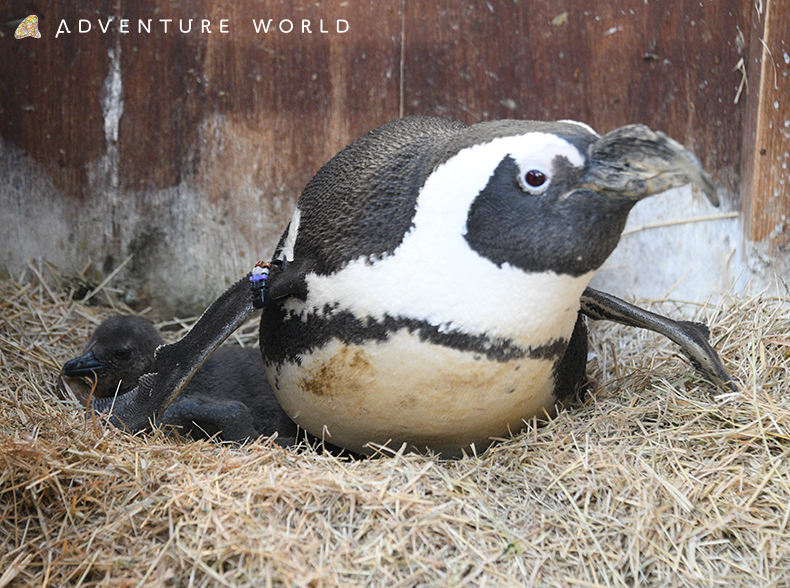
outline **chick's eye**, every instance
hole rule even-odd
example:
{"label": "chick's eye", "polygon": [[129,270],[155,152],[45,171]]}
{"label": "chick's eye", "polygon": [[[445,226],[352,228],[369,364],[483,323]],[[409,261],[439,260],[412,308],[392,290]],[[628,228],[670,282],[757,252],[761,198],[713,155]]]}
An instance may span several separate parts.
{"label": "chick's eye", "polygon": [[538,170],[531,170],[526,172],[525,177],[525,181],[528,186],[535,188],[542,186],[547,180],[546,175],[542,172]]}
{"label": "chick's eye", "polygon": [[116,351],[115,350],[114,356],[116,359],[123,360],[127,360],[131,358],[131,350],[127,349],[120,349]]}

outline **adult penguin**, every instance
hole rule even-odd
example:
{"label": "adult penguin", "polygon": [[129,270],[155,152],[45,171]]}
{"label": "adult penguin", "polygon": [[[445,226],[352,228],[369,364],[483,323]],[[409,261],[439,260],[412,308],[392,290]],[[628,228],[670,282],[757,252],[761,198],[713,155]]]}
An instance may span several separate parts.
{"label": "adult penguin", "polygon": [[[363,453],[386,443],[452,455],[473,444],[478,448],[522,428],[525,420],[551,412],[584,384],[587,345],[584,315],[656,330],[677,341],[695,365],[718,386],[735,387],[709,343],[704,325],[671,321],[587,288],[588,281],[616,246],[631,208],[641,199],[690,182],[697,186],[717,206],[716,189],[696,158],[674,141],[641,125],[624,126],[603,136],[577,122],[492,121],[471,126],[438,118],[414,117],[394,121],[365,135],[330,160],[307,185],[270,264],[250,277],[262,307],[261,348],[269,380],[285,412],[304,429],[347,449]],[[138,388],[118,400],[111,422],[137,431],[168,405],[206,357],[254,310],[244,279],[218,298],[185,339],[157,351],[156,372],[142,377]]]}

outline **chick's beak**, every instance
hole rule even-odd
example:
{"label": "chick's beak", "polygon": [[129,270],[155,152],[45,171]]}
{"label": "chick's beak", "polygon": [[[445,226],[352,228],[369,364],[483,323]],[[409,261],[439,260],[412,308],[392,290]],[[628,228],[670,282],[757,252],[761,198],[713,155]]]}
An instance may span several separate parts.
{"label": "chick's beak", "polygon": [[636,124],[622,127],[607,133],[588,147],[588,164],[582,185],[587,189],[616,193],[628,199],[639,200],[670,189],[691,183],[699,188],[714,206],[719,206],[719,201],[715,186],[697,158],[678,143],[660,132],[656,132],[643,125]]}
{"label": "chick's beak", "polygon": [[63,375],[70,377],[75,377],[88,376],[94,373],[101,374],[107,367],[94,355],[93,351],[88,351],[86,354],[71,360],[64,364],[62,371]]}

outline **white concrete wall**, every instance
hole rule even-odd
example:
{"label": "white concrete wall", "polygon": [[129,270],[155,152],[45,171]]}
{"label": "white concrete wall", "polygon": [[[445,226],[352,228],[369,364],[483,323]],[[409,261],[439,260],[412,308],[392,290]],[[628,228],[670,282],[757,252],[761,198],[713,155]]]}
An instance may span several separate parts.
{"label": "white concrete wall", "polygon": [[631,213],[618,247],[594,277],[591,286],[628,299],[671,299],[695,302],[716,301],[725,293],[757,292],[765,289],[777,293],[778,278],[790,275],[787,260],[777,259],[765,254],[759,245],[747,243],[743,238],[742,220],[725,199],[717,209],[689,185],[668,191],[638,203]]}

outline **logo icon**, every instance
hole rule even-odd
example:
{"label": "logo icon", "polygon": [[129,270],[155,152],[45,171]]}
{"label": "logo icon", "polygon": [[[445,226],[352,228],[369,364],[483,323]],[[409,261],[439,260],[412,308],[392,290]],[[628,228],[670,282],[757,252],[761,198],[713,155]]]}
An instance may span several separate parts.
{"label": "logo icon", "polygon": [[30,15],[21,22],[17,28],[14,35],[17,40],[26,37],[42,38],[38,28],[38,17],[35,15]]}

